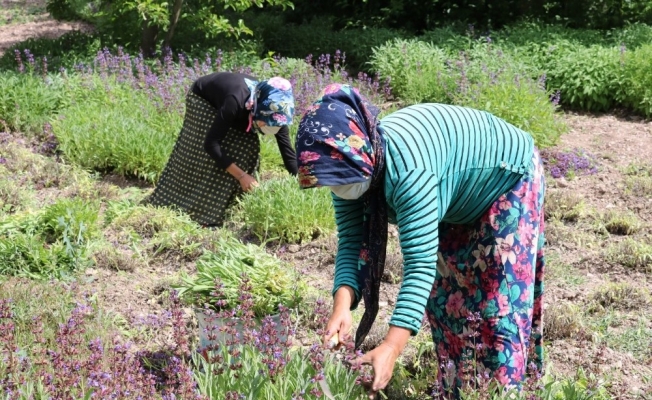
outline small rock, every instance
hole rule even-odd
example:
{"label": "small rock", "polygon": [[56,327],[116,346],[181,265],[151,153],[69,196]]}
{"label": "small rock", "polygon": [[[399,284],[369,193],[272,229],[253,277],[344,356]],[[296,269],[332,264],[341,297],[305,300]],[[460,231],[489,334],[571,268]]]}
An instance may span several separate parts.
{"label": "small rock", "polygon": [[386,301],[379,301],[378,306],[380,307],[378,308],[383,308],[388,306],[388,302]]}
{"label": "small rock", "polygon": [[296,244],[293,244],[288,246],[288,252],[293,253],[299,252],[300,246]]}
{"label": "small rock", "polygon": [[563,177],[560,177],[556,182],[558,187],[565,188],[569,186],[569,185],[568,181]]}
{"label": "small rock", "polygon": [[85,270],[85,274],[89,276],[91,276],[97,274],[97,271],[93,268],[88,268]]}

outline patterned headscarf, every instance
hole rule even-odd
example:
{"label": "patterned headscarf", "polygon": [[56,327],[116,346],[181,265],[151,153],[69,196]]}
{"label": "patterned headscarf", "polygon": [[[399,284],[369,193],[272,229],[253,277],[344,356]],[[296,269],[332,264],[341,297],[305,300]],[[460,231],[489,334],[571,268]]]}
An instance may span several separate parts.
{"label": "patterned headscarf", "polygon": [[286,79],[279,77],[274,77],[268,80],[259,82],[245,78],[245,82],[250,90],[250,97],[246,104],[246,108],[251,110],[250,119],[250,125],[247,130],[251,127],[252,120],[263,121],[269,126],[288,126],[292,124],[294,111],[294,98],[291,83]]}
{"label": "patterned headscarf", "polygon": [[384,271],[387,237],[387,207],[384,194],[384,158],[385,144],[382,131],[377,124],[379,110],[362,97],[358,91],[349,85],[331,84],[322,90],[321,97],[307,110],[300,123],[297,134],[296,153],[298,158],[299,180],[301,188],[344,185],[371,180],[370,189],[363,195],[365,214],[363,225],[363,241],[358,263],[359,274],[358,281],[365,303],[365,311],[356,333],[355,346],[359,348],[369,331],[378,312],[380,281]]}

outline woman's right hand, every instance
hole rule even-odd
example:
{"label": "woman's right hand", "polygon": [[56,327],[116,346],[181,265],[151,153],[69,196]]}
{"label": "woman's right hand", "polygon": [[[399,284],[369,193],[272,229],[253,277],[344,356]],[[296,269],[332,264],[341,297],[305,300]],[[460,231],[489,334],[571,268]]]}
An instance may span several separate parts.
{"label": "woman's right hand", "polygon": [[[347,286],[343,286],[335,293],[333,311],[326,327],[326,333],[323,338],[323,344],[327,347],[337,350],[348,341],[352,325],[352,316],[350,308],[355,296],[353,290]],[[331,338],[337,339],[335,343],[331,343]]]}
{"label": "woman's right hand", "polygon": [[243,191],[245,192],[249,192],[253,190],[255,188],[259,186],[259,185],[255,178],[248,174],[245,174],[244,176],[239,179],[239,182]]}

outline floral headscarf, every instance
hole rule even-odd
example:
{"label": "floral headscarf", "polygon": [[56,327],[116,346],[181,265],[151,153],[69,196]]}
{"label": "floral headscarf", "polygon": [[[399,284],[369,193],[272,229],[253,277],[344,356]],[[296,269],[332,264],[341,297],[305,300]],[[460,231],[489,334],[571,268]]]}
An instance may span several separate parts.
{"label": "floral headscarf", "polygon": [[251,92],[250,97],[246,104],[246,108],[252,111],[250,117],[250,126],[252,120],[263,121],[269,126],[288,126],[292,124],[294,111],[294,98],[291,83],[286,79],[279,77],[274,77],[268,80],[259,82],[251,80],[245,78],[245,82]]}
{"label": "floral headscarf", "polygon": [[365,310],[361,321],[356,332],[355,345],[358,349],[369,332],[378,312],[380,282],[384,269],[387,238],[387,207],[384,196],[384,156],[385,144],[382,131],[377,124],[378,109],[361,96],[358,90],[349,85],[331,84],[322,90],[320,98],[307,110],[300,123],[297,134],[296,151],[298,159],[299,181],[301,188],[344,185],[371,180],[370,189],[363,195],[365,214],[363,225],[363,239],[358,264],[359,273],[358,280],[365,303]]}
{"label": "floral headscarf", "polygon": [[378,109],[361,97],[357,89],[349,85],[331,84],[323,89],[320,97],[306,112],[299,125],[296,142],[299,168],[299,180],[302,188],[343,185],[362,182],[371,178],[375,169],[376,159],[369,132],[375,131]]}

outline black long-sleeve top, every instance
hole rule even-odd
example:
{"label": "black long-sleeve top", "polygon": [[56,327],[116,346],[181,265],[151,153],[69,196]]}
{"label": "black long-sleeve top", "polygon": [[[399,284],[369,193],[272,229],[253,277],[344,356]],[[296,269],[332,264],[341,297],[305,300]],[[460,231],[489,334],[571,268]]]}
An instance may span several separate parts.
{"label": "black long-sleeve top", "polygon": [[[229,129],[234,128],[239,131],[245,132],[249,123],[249,111],[244,107],[251,93],[243,79],[257,80],[256,78],[245,74],[224,72],[218,72],[201,77],[195,81],[192,87],[192,92],[203,98],[219,111],[205,139],[204,148],[215,161],[219,167],[226,169],[235,161],[222,152],[220,144],[226,135]],[[283,126],[275,136],[285,167],[289,173],[296,175],[298,171],[296,157],[289,136],[289,130],[287,126]],[[254,131],[249,134],[256,134]]]}

